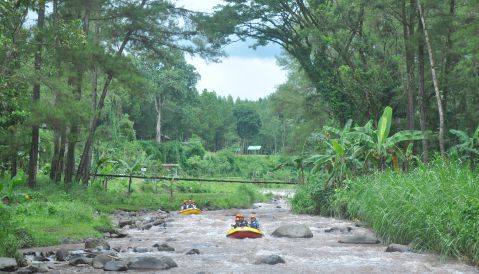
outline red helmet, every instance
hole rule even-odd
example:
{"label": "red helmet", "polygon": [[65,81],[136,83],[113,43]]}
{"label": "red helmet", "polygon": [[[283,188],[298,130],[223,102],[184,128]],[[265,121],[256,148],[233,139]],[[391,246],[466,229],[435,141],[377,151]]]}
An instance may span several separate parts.
{"label": "red helmet", "polygon": [[255,220],[256,218],[256,216],[255,215],[251,215],[250,218],[251,220]]}

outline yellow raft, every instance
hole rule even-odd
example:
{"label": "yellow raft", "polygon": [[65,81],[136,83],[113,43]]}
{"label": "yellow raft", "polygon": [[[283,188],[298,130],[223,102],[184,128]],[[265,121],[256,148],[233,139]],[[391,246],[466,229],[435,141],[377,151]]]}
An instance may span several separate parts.
{"label": "yellow raft", "polygon": [[180,214],[185,215],[196,214],[200,214],[202,211],[200,209],[196,208],[189,208],[182,210],[177,213]]}
{"label": "yellow raft", "polygon": [[263,237],[264,233],[260,230],[254,228],[248,227],[240,227],[229,230],[226,234],[227,237],[240,239],[247,238],[259,238]]}

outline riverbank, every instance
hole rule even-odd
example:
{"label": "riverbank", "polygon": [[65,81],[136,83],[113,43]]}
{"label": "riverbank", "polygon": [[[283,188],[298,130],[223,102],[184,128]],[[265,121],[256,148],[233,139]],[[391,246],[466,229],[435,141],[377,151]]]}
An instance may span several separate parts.
{"label": "riverbank", "polygon": [[413,170],[408,173],[400,173],[392,171],[378,172],[366,177],[357,177],[346,182],[344,187],[331,193],[325,192],[322,187],[315,187],[314,183],[300,189],[293,201],[297,211],[305,210],[320,213],[326,212],[345,217],[362,220],[368,223],[377,234],[387,242],[392,242],[411,245],[417,250],[425,250],[438,253],[447,256],[453,256],[463,261],[477,265],[479,264],[479,183],[477,185],[478,171],[472,171],[466,166],[458,163],[442,161],[437,161],[429,165],[424,165]]}
{"label": "riverbank", "polygon": [[0,204],[0,216],[2,220],[2,228],[0,232],[0,256],[15,256],[15,249],[36,246],[45,246],[59,244],[66,238],[76,240],[84,239],[90,237],[100,237],[112,230],[112,225],[109,215],[117,210],[136,211],[146,209],[153,209],[176,210],[184,199],[194,199],[200,208],[214,209],[229,208],[248,208],[255,202],[266,201],[270,197],[259,192],[260,188],[252,185],[239,184],[191,183],[174,183],[172,197],[170,183],[146,184],[139,182],[134,183],[130,194],[127,193],[127,186],[124,181],[118,181],[110,182],[107,191],[103,186],[95,184],[87,188],[76,185],[71,188],[69,192],[65,192],[63,186],[42,180],[36,190],[32,191],[26,188],[17,191],[29,199],[20,203],[7,206]]}
{"label": "riverbank", "polygon": [[[324,217],[292,214],[285,198],[279,193],[275,193],[275,198],[268,203],[256,203],[252,208],[206,211],[199,215],[181,215],[171,212],[167,215],[161,211],[155,210],[129,213],[120,211],[114,214],[116,224],[123,220],[131,220],[141,223],[164,220],[165,224],[143,229],[138,226],[125,225],[122,229],[128,236],[124,238],[107,239],[111,250],[97,250],[93,252],[85,249],[85,244],[65,245],[40,249],[32,249],[27,251],[41,251],[50,255],[47,262],[33,261],[29,262],[63,273],[103,273],[102,269],[93,267],[94,258],[83,264],[72,265],[76,258],[84,256],[96,257],[100,254],[108,254],[120,262],[145,261],[145,257],[156,262],[174,262],[167,265],[169,273],[291,273],[384,273],[477,273],[477,268],[471,267],[454,260],[444,260],[433,254],[405,252],[385,252],[386,246],[375,242],[367,244],[339,243],[354,236],[368,235],[368,240],[375,239],[374,234],[366,227],[351,221]],[[248,216],[252,213],[256,215],[265,234],[264,238],[238,240],[224,237],[238,211]],[[313,233],[313,238],[287,238],[270,236],[277,228],[289,224],[304,225]],[[277,261],[273,265],[262,263],[262,258],[279,256],[284,262]],[[61,249],[67,260],[63,262],[54,259],[57,251]],[[157,273],[160,268],[146,270],[147,273]],[[165,267],[158,263],[155,267]],[[128,272],[137,272],[135,268]],[[33,255],[28,258],[33,260]]]}

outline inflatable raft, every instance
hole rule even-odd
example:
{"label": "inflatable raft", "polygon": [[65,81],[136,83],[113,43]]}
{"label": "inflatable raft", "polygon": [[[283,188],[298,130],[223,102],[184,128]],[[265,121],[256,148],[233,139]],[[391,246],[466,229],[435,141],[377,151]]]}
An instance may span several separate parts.
{"label": "inflatable raft", "polygon": [[239,239],[250,238],[259,238],[263,237],[264,233],[260,230],[249,227],[240,227],[229,230],[226,234],[227,237]]}
{"label": "inflatable raft", "polygon": [[195,214],[200,214],[202,211],[200,209],[196,208],[187,208],[189,209],[185,209],[178,212],[178,214],[186,215]]}

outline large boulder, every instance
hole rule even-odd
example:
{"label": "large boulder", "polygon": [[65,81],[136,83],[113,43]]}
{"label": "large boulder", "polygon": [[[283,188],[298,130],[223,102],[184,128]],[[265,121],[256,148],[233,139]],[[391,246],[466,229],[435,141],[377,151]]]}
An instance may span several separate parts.
{"label": "large boulder", "polygon": [[284,259],[277,255],[268,255],[270,256],[266,256],[258,258],[254,263],[255,264],[265,264],[274,265],[280,263],[285,263]]}
{"label": "large boulder", "polygon": [[172,268],[177,266],[176,262],[172,259],[172,258],[164,256],[160,256],[162,257],[139,257],[131,258],[129,261],[129,269],[144,270],[164,270]]}
{"label": "large boulder", "polygon": [[92,263],[92,259],[85,256],[76,256],[78,257],[74,257],[69,260],[69,265],[74,266],[90,264]]}
{"label": "large boulder", "polygon": [[125,220],[119,220],[119,222],[118,226],[121,228],[122,228],[127,225],[131,225],[135,222],[133,220],[129,219]]}
{"label": "large boulder", "polygon": [[278,237],[299,238],[310,238],[314,237],[309,227],[303,224],[290,224],[286,225],[283,225],[277,228],[272,234],[272,236]]}
{"label": "large boulder", "polygon": [[374,235],[370,234],[358,234],[354,235],[342,237],[338,242],[340,243],[351,244],[379,244],[380,242]]}
{"label": "large boulder", "polygon": [[108,250],[110,249],[110,245],[109,244],[106,240],[102,239],[94,238],[90,238],[85,241],[85,248],[87,249],[91,249],[100,248]]}
{"label": "large boulder", "polygon": [[103,270],[108,271],[126,271],[130,268],[128,268],[128,263],[123,261],[110,261],[106,263],[103,269]]}
{"label": "large boulder", "polygon": [[56,260],[59,261],[63,261],[67,260],[67,259],[70,254],[70,253],[67,249],[61,248],[60,249],[56,251],[55,256]]}
{"label": "large boulder", "polygon": [[107,255],[106,255],[100,254],[102,255],[97,255],[97,256],[93,258],[92,262],[92,266],[97,269],[101,269],[104,267],[106,263],[114,260],[111,256]]}
{"label": "large boulder", "polygon": [[18,267],[16,260],[14,258],[10,258],[0,257],[0,271],[15,271]]}

